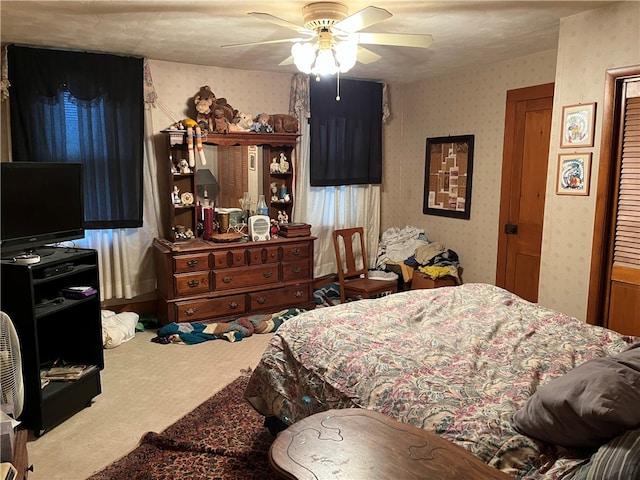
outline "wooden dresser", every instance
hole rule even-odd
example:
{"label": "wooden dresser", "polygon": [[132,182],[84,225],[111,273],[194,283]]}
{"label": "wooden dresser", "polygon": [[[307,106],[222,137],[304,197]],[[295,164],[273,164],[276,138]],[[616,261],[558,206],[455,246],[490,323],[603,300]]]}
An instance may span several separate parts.
{"label": "wooden dresser", "polygon": [[174,243],[164,239],[154,239],[154,254],[157,273],[158,307],[158,318],[161,323],[201,321],[211,319],[226,321],[245,315],[260,313],[271,313],[288,308],[300,308],[311,309],[315,307],[313,295],[313,277],[314,237],[299,237],[295,238],[280,238],[259,242],[215,243],[199,239]]}

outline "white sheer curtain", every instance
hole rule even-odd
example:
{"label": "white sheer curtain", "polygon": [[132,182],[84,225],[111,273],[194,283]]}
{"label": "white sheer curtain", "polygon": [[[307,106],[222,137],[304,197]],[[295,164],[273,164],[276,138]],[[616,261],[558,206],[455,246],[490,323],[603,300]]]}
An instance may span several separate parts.
{"label": "white sheer curtain", "polygon": [[139,228],[94,230],[87,230],[85,238],[75,243],[79,246],[96,249],[98,253],[100,281],[100,300],[121,299],[129,299],[155,291],[156,283],[155,268],[151,246],[154,238],[158,236],[161,214],[159,210],[160,200],[158,192],[155,148],[153,141],[153,129],[151,117],[151,108],[155,106],[157,96],[153,87],[149,66],[145,60],[145,92],[143,170],[143,226]]}
{"label": "white sheer curtain", "polygon": [[310,130],[308,120],[310,116],[309,105],[309,77],[305,75],[295,74],[292,79],[290,102],[290,113],[299,119],[301,136],[297,148],[297,182],[295,186],[295,204],[293,214],[294,221],[303,221],[312,225],[312,234],[318,238],[315,243],[314,278],[338,272],[333,245],[332,232],[337,229],[361,226],[365,229],[367,254],[370,268],[374,266],[378,247],[380,224],[380,185],[361,185],[330,187],[311,187],[309,175]]}

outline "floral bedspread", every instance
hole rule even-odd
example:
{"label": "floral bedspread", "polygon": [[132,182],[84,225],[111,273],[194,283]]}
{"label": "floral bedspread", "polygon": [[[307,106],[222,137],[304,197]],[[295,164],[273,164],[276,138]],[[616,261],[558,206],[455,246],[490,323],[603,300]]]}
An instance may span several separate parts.
{"label": "floral bedspread", "polygon": [[432,431],[462,446],[488,464],[518,478],[531,479],[557,479],[572,471],[585,460],[585,453],[546,445],[518,433],[511,427],[511,418],[538,386],[592,358],[616,354],[628,347],[634,339],[581,321],[529,302],[495,286],[480,284],[467,284],[462,286],[403,292],[373,300],[364,300],[306,312],[285,322],[275,334],[251,378],[244,397],[264,416],[276,416],[286,423],[291,424],[309,415],[332,408],[364,408],[380,411],[398,420]]}

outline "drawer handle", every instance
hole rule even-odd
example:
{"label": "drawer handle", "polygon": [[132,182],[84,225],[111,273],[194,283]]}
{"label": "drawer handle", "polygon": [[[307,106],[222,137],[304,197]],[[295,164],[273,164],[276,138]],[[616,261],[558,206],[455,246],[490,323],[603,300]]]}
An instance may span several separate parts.
{"label": "drawer handle", "polygon": [[224,283],[228,283],[227,284],[232,282],[232,277],[223,277],[222,280]]}
{"label": "drawer handle", "polygon": [[292,255],[297,256],[301,255],[302,254],[302,250],[299,248],[294,248],[292,251]]}
{"label": "drawer handle", "polygon": [[194,267],[198,265],[198,260],[191,260],[187,262],[187,266],[190,267]]}
{"label": "drawer handle", "polygon": [[266,303],[267,299],[266,297],[258,297],[256,300],[258,304],[262,304]]}
{"label": "drawer handle", "polygon": [[272,277],[273,273],[272,271],[266,271],[263,274],[263,276],[264,278],[268,278]]}
{"label": "drawer handle", "polygon": [[299,290],[295,292],[294,295],[295,298],[302,298],[304,294],[304,292]]}
{"label": "drawer handle", "polygon": [[190,280],[187,284],[189,287],[194,288],[199,286],[199,280]]}
{"label": "drawer handle", "polygon": [[196,313],[197,309],[192,307],[186,310],[185,313],[188,316],[192,316]]}
{"label": "drawer handle", "polygon": [[292,268],[293,273],[298,274],[303,270],[298,266]]}
{"label": "drawer handle", "polygon": [[240,305],[236,302],[232,302],[228,304],[229,308],[234,309],[238,308],[239,306]]}

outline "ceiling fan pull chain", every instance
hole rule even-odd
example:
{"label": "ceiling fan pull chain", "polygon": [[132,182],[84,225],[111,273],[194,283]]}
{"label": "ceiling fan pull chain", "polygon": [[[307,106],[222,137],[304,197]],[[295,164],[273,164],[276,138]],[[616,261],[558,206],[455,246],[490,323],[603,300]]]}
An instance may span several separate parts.
{"label": "ceiling fan pull chain", "polygon": [[337,75],[337,90],[336,101],[340,101],[340,90],[339,83],[340,77],[340,73],[338,70]]}

